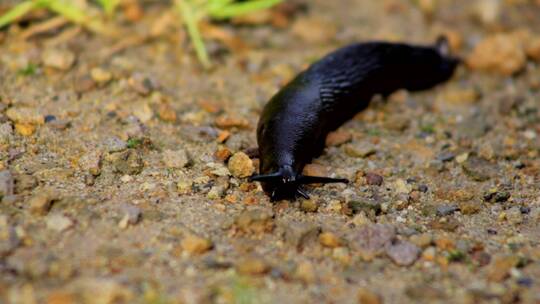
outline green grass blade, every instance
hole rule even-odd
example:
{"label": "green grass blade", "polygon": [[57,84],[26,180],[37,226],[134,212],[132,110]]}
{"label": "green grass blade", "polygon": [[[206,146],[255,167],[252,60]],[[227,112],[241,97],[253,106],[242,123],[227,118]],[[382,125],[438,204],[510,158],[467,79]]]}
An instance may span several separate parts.
{"label": "green grass blade", "polygon": [[120,0],[98,0],[99,4],[101,5],[105,12],[109,17],[113,15],[116,9],[120,3]]}
{"label": "green grass blade", "polygon": [[224,19],[246,14],[259,10],[266,9],[271,7],[283,1],[281,0],[255,0],[249,1],[236,3],[227,5],[218,9],[213,9],[208,12],[211,17],[215,19]]}
{"label": "green grass blade", "polygon": [[55,0],[50,2],[47,6],[50,10],[56,13],[61,15],[67,19],[73,22],[86,27],[94,32],[103,33],[105,32],[105,27],[96,19],[94,20],[89,16],[81,9],[62,0]]}
{"label": "green grass blade", "polygon": [[186,27],[191,40],[193,44],[198,58],[205,68],[211,68],[211,63],[207,51],[200,33],[197,24],[198,20],[196,19],[193,11],[191,6],[187,2],[183,0],[176,0],[176,5],[181,15]]}
{"label": "green grass blade", "polygon": [[4,15],[0,16],[0,28],[2,28],[7,25],[13,22],[19,18],[23,16],[33,9],[39,6],[41,2],[30,0],[28,0],[18,4],[7,12]]}

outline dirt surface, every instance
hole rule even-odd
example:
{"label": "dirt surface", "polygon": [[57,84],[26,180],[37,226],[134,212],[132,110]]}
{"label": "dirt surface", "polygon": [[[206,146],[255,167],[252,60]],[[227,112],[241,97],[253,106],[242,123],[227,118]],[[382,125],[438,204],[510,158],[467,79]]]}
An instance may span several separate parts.
{"label": "dirt surface", "polygon": [[[185,36],[175,23],[166,23],[167,7],[148,4],[138,25],[129,25],[135,38],[143,35],[159,21],[166,25],[152,38],[134,39],[124,49],[117,39],[92,35],[68,25],[22,40],[23,26],[0,32],[0,193],[0,303],[334,303],[540,303],[540,138],[540,69],[534,43],[540,36],[540,3],[536,1],[315,1],[278,8],[270,16],[261,14],[238,25],[222,24],[206,30],[215,39],[208,42],[216,67],[205,73],[195,59]],[[248,176],[258,160],[246,158],[256,148],[255,127],[263,104],[291,77],[328,51],[354,41],[379,39],[431,44],[440,33],[448,34],[455,52],[466,59],[450,82],[423,93],[397,92],[385,102],[379,99],[332,135],[325,153],[308,169],[350,179],[354,183],[310,188],[312,199],[271,204],[258,185],[236,176]]]}

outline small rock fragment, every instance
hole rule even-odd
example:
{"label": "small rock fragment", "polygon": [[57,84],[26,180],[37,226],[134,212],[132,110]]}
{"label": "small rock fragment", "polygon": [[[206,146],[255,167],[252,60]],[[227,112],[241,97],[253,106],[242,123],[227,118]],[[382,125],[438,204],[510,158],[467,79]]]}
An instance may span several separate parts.
{"label": "small rock fragment", "polygon": [[139,73],[135,73],[128,79],[128,83],[133,90],[139,94],[145,96],[149,95],[152,91],[156,89],[157,85],[154,81],[148,77],[144,75]]}
{"label": "small rock fragment", "polygon": [[261,275],[267,273],[270,269],[270,268],[263,260],[256,258],[246,258],[248,259],[244,259],[237,263],[236,267],[236,271],[241,274],[248,275]]}
{"label": "small rock fragment", "polygon": [[322,245],[326,247],[333,248],[340,247],[342,243],[342,242],[339,237],[338,237],[334,234],[330,232],[324,232],[319,235],[319,241]]}
{"label": "small rock fragment", "polygon": [[135,175],[141,173],[144,167],[144,163],[143,162],[142,157],[138,151],[131,149],[120,153],[116,153],[113,160],[113,165],[116,172],[123,174],[131,175]]}
{"label": "small rock fragment", "polygon": [[160,103],[157,109],[157,113],[160,119],[164,121],[173,123],[177,121],[177,116],[176,112],[172,106],[168,103]]}
{"label": "small rock fragment", "polygon": [[93,150],[83,155],[79,161],[79,165],[81,169],[93,175],[94,176],[98,176],[101,172],[101,168],[102,152],[98,150]]}
{"label": "small rock fragment", "polygon": [[167,150],[163,151],[162,156],[162,160],[167,167],[170,168],[183,168],[187,166],[190,162],[190,159],[188,154],[184,149],[180,149],[178,150]]}
{"label": "small rock fragment", "polygon": [[47,214],[51,207],[53,201],[53,197],[48,193],[45,191],[43,191],[38,193],[33,196],[28,200],[27,204],[29,207],[30,212],[35,215],[43,215]]}
{"label": "small rock fragment", "polygon": [[352,137],[351,133],[346,131],[336,130],[338,131],[330,132],[328,135],[326,139],[326,146],[339,146],[346,143],[351,141]]}
{"label": "small rock fragment", "polygon": [[9,170],[3,170],[1,171],[0,172],[0,198],[14,194],[15,184],[13,176]]}
{"label": "small rock fragment", "polygon": [[140,220],[142,216],[142,212],[140,208],[134,205],[128,204],[123,204],[121,209],[124,215],[120,222],[118,223],[119,227],[123,229],[127,228],[128,225],[136,225]]}
{"label": "small rock fragment", "polygon": [[420,248],[413,244],[407,241],[398,241],[389,245],[386,249],[386,254],[391,258],[393,262],[400,266],[408,266],[413,264],[417,259],[421,252]]}
{"label": "small rock fragment", "polygon": [[372,172],[369,172],[365,175],[366,183],[369,185],[381,186],[383,182],[383,178],[382,176]]}
{"label": "small rock fragment", "polygon": [[518,256],[498,256],[492,261],[488,267],[487,272],[487,280],[494,282],[501,282],[505,280],[510,274],[510,270],[518,264],[519,260]]}
{"label": "small rock fragment", "polygon": [[511,223],[513,225],[517,225],[521,224],[524,220],[523,214],[522,213],[519,207],[516,206],[511,208],[506,212],[506,218],[510,224]]}
{"label": "small rock fragment", "polygon": [[29,124],[16,123],[15,125],[15,129],[17,132],[19,134],[23,136],[31,136],[36,130],[36,129],[35,125]]}
{"label": "small rock fragment", "polygon": [[529,57],[534,60],[538,62],[540,62],[540,35],[536,35],[538,36],[535,36],[527,42],[526,47],[526,52]]}
{"label": "small rock fragment", "polygon": [[392,242],[396,236],[396,231],[393,226],[386,224],[373,224],[371,225],[365,225],[361,226],[357,229],[349,240],[352,248],[359,252],[359,253],[364,259],[369,260],[384,252],[385,247]]}
{"label": "small rock fragment", "polygon": [[232,153],[228,148],[224,147],[219,147],[215,153],[214,155],[216,159],[222,161],[222,162],[226,162],[232,155]]}
{"label": "small rock fragment", "polygon": [[215,119],[215,123],[217,127],[224,129],[227,129],[235,127],[238,128],[245,129],[249,128],[251,124],[250,123],[247,119],[237,116],[225,115],[221,115]]}
{"label": "small rock fragment", "polygon": [[6,112],[6,116],[12,121],[19,124],[28,125],[40,125],[44,124],[45,120],[43,115],[35,108],[25,107],[10,107]]}
{"label": "small rock fragment", "polygon": [[229,159],[228,163],[228,167],[232,175],[238,178],[243,178],[248,177],[252,175],[255,169],[254,168],[253,162],[245,153],[241,152],[237,152]]}
{"label": "small rock fragment", "polygon": [[521,70],[525,66],[526,60],[526,56],[521,41],[516,35],[504,33],[500,33],[489,36],[478,44],[470,55],[466,59],[467,65],[474,70],[481,70],[500,73],[500,74],[509,76]]}
{"label": "small rock fragment", "polygon": [[110,137],[105,140],[103,144],[106,150],[111,153],[118,152],[125,150],[129,147],[128,146],[126,142],[122,140],[117,137]]}
{"label": "small rock fragment", "polygon": [[482,158],[475,156],[470,156],[463,164],[462,162],[462,167],[465,173],[474,180],[479,182],[488,180],[496,175],[497,171],[494,165],[488,161]]}
{"label": "small rock fragment", "polygon": [[48,229],[53,230],[58,232],[62,232],[68,229],[73,226],[73,221],[69,218],[61,214],[52,214],[46,217],[46,225]]}
{"label": "small rock fragment", "polygon": [[109,82],[112,78],[112,73],[107,70],[104,69],[99,67],[96,67],[91,69],[90,74],[92,78],[96,83],[101,84],[105,84]]}
{"label": "small rock fragment", "polygon": [[296,249],[301,252],[308,244],[316,241],[321,231],[321,227],[315,224],[307,222],[295,222],[283,221],[278,224],[283,233],[284,242],[288,245]]}
{"label": "small rock fragment", "polygon": [[397,179],[394,183],[394,190],[396,193],[409,194],[412,190],[412,186],[402,179]]}
{"label": "small rock fragment", "polygon": [[422,248],[426,248],[426,247],[430,246],[433,241],[433,235],[429,233],[421,233],[423,234],[412,235],[410,238],[410,240],[413,244]]}
{"label": "small rock fragment", "polygon": [[458,208],[457,204],[444,204],[437,207],[436,212],[438,216],[445,216],[450,215],[459,210],[459,206]]}
{"label": "small rock fragment", "polygon": [[322,18],[318,17],[305,17],[303,18],[298,18],[293,24],[291,30],[294,35],[305,41],[309,43],[321,43],[328,42],[335,37],[336,32],[336,28],[334,24]]}
{"label": "small rock fragment", "polygon": [[183,195],[191,193],[192,189],[193,182],[191,181],[185,180],[181,180],[177,182],[177,189],[178,193]]}
{"label": "small rock fragment", "polygon": [[244,211],[236,218],[235,223],[236,228],[240,231],[251,234],[258,234],[267,232],[271,232],[274,228],[273,213],[262,209],[253,209]]}
{"label": "small rock fragment", "polygon": [[182,249],[192,255],[197,255],[202,254],[210,250],[211,249],[213,245],[211,241],[205,238],[200,237],[192,234],[187,235],[183,240],[182,238],[181,245]]}
{"label": "small rock fragment", "polygon": [[459,207],[462,214],[467,215],[475,214],[479,212],[481,209],[481,204],[477,202],[473,201],[467,201],[459,203]]}
{"label": "small rock fragment", "polygon": [[317,200],[313,199],[310,199],[306,200],[302,200],[300,204],[300,209],[305,212],[316,212],[318,209],[318,204]]}
{"label": "small rock fragment", "polygon": [[0,125],[0,145],[8,144],[12,141],[13,137],[13,129],[12,125],[8,122],[6,122],[1,124]]}
{"label": "small rock fragment", "polygon": [[295,273],[295,277],[300,280],[306,284],[310,284],[315,282],[316,278],[316,273],[313,264],[309,262],[300,262],[296,268]]}
{"label": "small rock fragment", "polygon": [[0,215],[0,259],[8,255],[21,244],[20,240],[16,232],[15,227],[9,225],[7,216],[3,215]]}
{"label": "small rock fragment", "polygon": [[376,153],[377,152],[376,147],[370,144],[348,144],[345,146],[345,153],[350,156],[353,157],[360,158],[364,158],[372,155]]}
{"label": "small rock fragment", "polygon": [[50,48],[43,51],[41,58],[43,63],[46,67],[54,68],[59,70],[66,71],[72,67],[75,62],[76,57],[74,53],[66,49],[62,49]]}
{"label": "small rock fragment", "polygon": [[359,304],[382,304],[383,302],[381,296],[374,292],[366,288],[360,288],[357,293],[357,297],[358,301]]}

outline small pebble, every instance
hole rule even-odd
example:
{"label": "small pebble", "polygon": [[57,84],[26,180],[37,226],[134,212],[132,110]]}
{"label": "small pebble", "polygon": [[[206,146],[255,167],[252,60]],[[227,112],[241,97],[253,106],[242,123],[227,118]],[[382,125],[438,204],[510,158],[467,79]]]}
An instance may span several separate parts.
{"label": "small pebble", "polygon": [[52,115],[45,115],[44,120],[45,123],[48,123],[56,120],[57,119],[56,116]]}
{"label": "small pebble", "polygon": [[119,152],[127,149],[128,147],[127,143],[117,137],[109,137],[103,143],[107,151],[111,153],[115,152]]}
{"label": "small pebble", "polygon": [[396,238],[396,231],[393,226],[386,224],[373,224],[371,225],[364,225],[357,228],[349,238],[349,242],[352,249],[356,250],[363,259],[370,260],[376,256],[384,252],[385,247],[390,244]]}
{"label": "small pebble", "polygon": [[494,282],[501,282],[508,278],[510,274],[510,270],[518,264],[519,258],[516,256],[510,255],[512,256],[497,256],[489,265],[487,271],[487,280]]}
{"label": "small pebble", "polygon": [[436,210],[438,216],[445,216],[450,215],[459,210],[459,207],[456,205],[458,204],[443,204],[445,205],[438,206]]}
{"label": "small pebble", "polygon": [[374,154],[377,152],[376,147],[372,145],[368,144],[348,144],[344,146],[345,148],[345,152],[348,156],[352,157],[361,158],[365,158]]}
{"label": "small pebble", "polygon": [[469,67],[474,70],[479,70],[500,73],[498,74],[509,76],[523,69],[526,62],[526,55],[521,43],[516,35],[504,33],[499,33],[487,37],[476,46],[470,55],[466,58],[466,62]]}
{"label": "small pebble", "polygon": [[314,199],[309,199],[307,200],[302,200],[300,204],[300,209],[305,212],[317,212],[319,203]]}
{"label": "small pebble", "polygon": [[27,204],[29,207],[30,212],[35,215],[46,215],[50,209],[53,201],[53,197],[48,193],[45,191],[41,191],[33,196],[28,200]]}
{"label": "small pebble", "polygon": [[471,201],[467,201],[459,203],[459,208],[462,214],[467,215],[475,214],[479,212],[481,209],[481,205],[479,202]]}
{"label": "small pebble", "polygon": [[524,222],[524,217],[521,211],[520,207],[515,206],[515,207],[510,208],[506,213],[506,217],[507,221],[513,225],[518,225]]}
{"label": "small pebble", "polygon": [[252,161],[245,153],[241,152],[237,152],[229,159],[228,163],[228,167],[232,175],[238,178],[243,178],[248,177],[252,175],[255,169]]}
{"label": "small pebble", "polygon": [[69,218],[61,214],[52,214],[46,217],[46,225],[48,229],[53,230],[58,232],[62,232],[70,228],[74,225],[73,221]]}
{"label": "small pebble", "polygon": [[392,244],[386,248],[386,254],[391,258],[393,262],[400,266],[407,266],[411,265],[416,261],[419,256],[421,251],[419,247],[409,242],[405,241],[398,241]]}
{"label": "small pebble", "polygon": [[102,155],[101,151],[97,150],[93,150],[83,155],[79,161],[79,164],[80,168],[94,176],[96,176],[100,175],[101,171],[101,167]]}
{"label": "small pebble", "polygon": [[303,17],[297,19],[293,24],[291,28],[292,33],[299,38],[304,41],[310,43],[327,43],[335,37],[337,31],[336,26],[332,23],[322,18],[318,17]]}
{"label": "small pebble", "polygon": [[324,232],[319,235],[319,241],[322,245],[326,247],[333,248],[340,247],[342,244],[342,242],[339,237],[338,237],[334,234],[330,232]]}
{"label": "small pebble", "polygon": [[188,235],[182,239],[181,244],[182,249],[192,255],[199,255],[204,253],[210,250],[213,246],[212,242],[210,240],[191,234]]}
{"label": "small pebble", "polygon": [[9,170],[4,170],[0,171],[0,198],[2,197],[9,196],[14,194],[15,184],[15,182],[13,176]]}
{"label": "small pebble", "polygon": [[26,125],[40,125],[44,124],[45,120],[44,116],[35,108],[25,107],[10,107],[6,112],[6,116],[12,121],[19,124]]}
{"label": "small pebble", "polygon": [[54,68],[59,70],[66,71],[72,67],[75,62],[76,57],[74,53],[66,49],[62,49],[50,48],[43,51],[41,57],[43,64],[47,67]]}
{"label": "small pebble", "polygon": [[247,258],[240,261],[236,264],[236,270],[239,274],[248,275],[262,275],[266,273],[270,270],[270,268],[263,260],[256,258]]}
{"label": "small pebble", "polygon": [[383,178],[382,176],[375,173],[369,172],[365,175],[366,183],[369,185],[381,186],[383,182]]}
{"label": "small pebble", "polygon": [[382,297],[378,294],[372,291],[367,288],[360,288],[357,293],[358,304],[382,304],[383,302]]}
{"label": "small pebble", "polygon": [[94,68],[90,70],[90,75],[95,82],[101,84],[105,84],[110,81],[111,81],[112,77],[112,73],[104,69],[99,67]]}
{"label": "small pebble", "polygon": [[394,191],[397,193],[408,194],[412,191],[412,187],[410,184],[406,183],[406,181],[402,179],[397,179],[393,184]]}
{"label": "small pebble", "polygon": [[13,139],[13,128],[11,124],[12,123],[6,122],[0,124],[0,145],[2,145],[9,144]]}
{"label": "small pebble", "polygon": [[283,232],[283,238],[285,243],[298,251],[302,251],[308,244],[316,242],[321,231],[321,227],[319,225],[307,222],[294,222],[284,221],[279,223],[279,227]]}
{"label": "small pebble", "polygon": [[262,209],[244,210],[235,220],[235,225],[238,230],[245,233],[254,234],[258,234],[267,232],[271,232],[274,228],[273,213]]}
{"label": "small pebble", "polygon": [[165,165],[169,168],[183,168],[187,166],[190,162],[190,159],[188,154],[185,149],[181,149],[177,150],[166,150],[162,152],[162,160]]}
{"label": "small pebble", "polygon": [[153,80],[148,77],[144,75],[139,73],[135,73],[128,79],[128,83],[131,88],[140,95],[145,96],[149,95],[152,91],[156,89],[157,85]]}
{"label": "small pebble", "polygon": [[315,269],[312,263],[308,262],[300,262],[296,268],[295,273],[295,277],[300,280],[306,284],[310,284],[315,282],[317,274]]}
{"label": "small pebble", "polygon": [[350,132],[337,130],[338,131],[330,132],[328,135],[326,139],[326,146],[339,146],[351,141],[352,137],[352,135]]}
{"label": "small pebble", "polygon": [[216,159],[222,162],[226,162],[232,155],[232,153],[228,148],[224,147],[219,147],[215,153],[214,155]]}

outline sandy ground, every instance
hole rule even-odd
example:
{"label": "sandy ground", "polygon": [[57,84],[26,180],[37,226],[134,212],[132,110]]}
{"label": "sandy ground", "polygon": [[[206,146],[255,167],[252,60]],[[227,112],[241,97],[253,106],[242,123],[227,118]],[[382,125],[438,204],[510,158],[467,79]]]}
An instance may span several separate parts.
{"label": "sandy ground", "polygon": [[[540,65],[534,61],[534,50],[524,55],[520,45],[540,37],[540,3],[536,1],[445,1],[417,1],[314,1],[282,10],[254,25],[220,25],[219,30],[237,37],[208,42],[216,65],[209,73],[202,70],[195,59],[184,34],[179,36],[174,24],[161,35],[112,54],[108,51],[118,41],[81,32],[58,43],[50,42],[73,27],[21,40],[21,27],[0,33],[0,193],[0,303],[511,303],[540,303],[540,192]],[[255,128],[263,104],[291,77],[328,51],[355,41],[379,39],[429,44],[441,33],[448,34],[455,52],[469,61],[478,43],[501,32],[512,32],[503,38],[509,52],[488,50],[475,56],[495,59],[492,67],[461,66],[452,81],[422,93],[397,92],[386,101],[374,100],[370,108],[339,129],[323,155],[310,168],[316,172],[349,178],[354,183],[310,188],[311,200],[271,203],[257,184],[247,182],[227,160],[228,155],[256,149]],[[166,12],[164,5],[148,5],[140,25],[132,28],[136,36]],[[239,160],[240,169],[250,170],[258,160]],[[521,41],[518,31],[533,33]]]}

